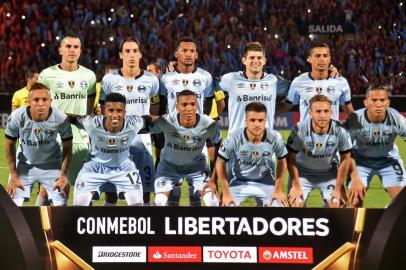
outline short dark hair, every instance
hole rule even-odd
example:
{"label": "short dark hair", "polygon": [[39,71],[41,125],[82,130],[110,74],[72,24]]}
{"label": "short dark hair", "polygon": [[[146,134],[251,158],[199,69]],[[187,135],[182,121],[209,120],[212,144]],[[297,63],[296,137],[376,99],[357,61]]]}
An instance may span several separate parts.
{"label": "short dark hair", "polygon": [[330,48],[326,43],[318,41],[312,43],[311,44],[308,51],[308,55],[310,56],[311,54],[313,49],[316,48],[328,48],[330,51]]}
{"label": "short dark hair", "polygon": [[35,74],[39,74],[39,73],[38,69],[34,68],[32,68],[28,69],[25,73],[25,76],[26,80],[31,79],[33,78]]}
{"label": "short dark hair", "polygon": [[133,37],[128,37],[124,39],[120,42],[119,48],[119,52],[122,52],[124,44],[127,42],[135,42],[138,46],[141,53],[142,51],[141,44],[137,38]]}
{"label": "short dark hair", "polygon": [[157,62],[153,62],[148,64],[149,65],[153,65],[157,71],[161,73],[162,72],[162,68],[160,64]]}
{"label": "short dark hair", "polygon": [[182,90],[182,91],[177,93],[177,99],[178,101],[179,97],[184,96],[193,96],[197,97],[197,95],[194,91],[190,90],[189,90],[185,89],[187,90]]}
{"label": "short dark hair", "polygon": [[257,51],[262,52],[265,56],[265,50],[263,45],[259,42],[248,42],[244,48],[243,55],[245,57],[246,57],[248,53],[248,51]]}
{"label": "short dark hair", "polygon": [[331,101],[327,96],[323,95],[316,95],[312,97],[309,102],[310,110],[312,109],[312,104],[316,102],[328,102],[331,106],[332,102]]}
{"label": "short dark hair", "polygon": [[109,102],[118,102],[122,103],[126,105],[126,100],[125,96],[119,93],[113,92],[108,94],[105,99],[104,104],[107,104]]}
{"label": "short dark hair", "polygon": [[265,105],[259,102],[252,102],[248,104],[247,104],[245,108],[245,113],[249,112],[251,111],[260,113],[261,112],[267,113],[267,110]]}
{"label": "short dark hair", "polygon": [[31,87],[29,90],[31,92],[36,90],[40,90],[45,89],[49,91],[50,91],[48,87],[45,85],[41,83],[37,82],[35,82]]}
{"label": "short dark hair", "polygon": [[181,37],[181,38],[177,40],[175,48],[176,51],[180,45],[180,43],[185,42],[190,42],[195,44],[197,52],[198,50],[198,45],[195,39],[189,36],[185,36],[187,37]]}
{"label": "short dark hair", "polygon": [[72,32],[69,33],[65,34],[62,38],[60,44],[60,46],[63,42],[65,38],[74,38],[79,39],[79,40],[82,46],[82,41],[81,41],[79,36],[76,34]]}
{"label": "short dark hair", "polygon": [[365,99],[366,99],[371,91],[385,91],[387,93],[388,99],[391,95],[391,92],[388,86],[384,85],[375,85],[373,84],[369,86],[366,91],[365,95]]}

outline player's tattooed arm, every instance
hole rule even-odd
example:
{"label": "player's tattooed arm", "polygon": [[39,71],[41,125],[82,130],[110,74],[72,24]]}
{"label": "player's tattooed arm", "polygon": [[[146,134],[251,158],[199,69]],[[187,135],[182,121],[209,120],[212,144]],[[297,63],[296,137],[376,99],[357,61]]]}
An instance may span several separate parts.
{"label": "player's tattooed arm", "polygon": [[303,207],[304,205],[303,190],[300,183],[298,170],[296,162],[296,155],[293,151],[289,151],[288,155],[287,164],[288,169],[292,184],[292,186],[289,192],[288,196],[289,204],[293,207]]}
{"label": "player's tattooed arm", "polygon": [[68,139],[70,140],[64,140],[63,143],[62,165],[61,170],[60,176],[58,178],[53,187],[53,190],[60,189],[62,193],[66,196],[68,195],[69,184],[68,183],[67,172],[70,161],[72,157],[72,139]]}
{"label": "player's tattooed arm", "polygon": [[226,160],[225,160],[221,157],[217,159],[216,164],[216,169],[218,177],[218,180],[222,189],[222,195],[221,206],[229,206],[233,205],[236,206],[236,204],[235,200],[232,195],[230,189],[229,191],[229,186],[227,177],[226,166]]}
{"label": "player's tattooed arm", "polygon": [[350,172],[351,178],[351,187],[347,190],[349,191],[348,206],[351,207],[361,207],[366,194],[366,188],[363,184],[358,173],[354,159],[351,158]]}
{"label": "player's tattooed arm", "polygon": [[272,201],[275,200],[279,201],[283,206],[288,207],[289,203],[285,194],[282,188],[287,169],[287,164],[286,157],[280,159],[278,159],[276,173],[275,187],[271,198],[270,205],[272,205]]}
{"label": "player's tattooed arm", "polygon": [[346,197],[342,190],[344,183],[349,171],[351,164],[351,155],[350,151],[344,151],[346,152],[340,153],[340,157],[341,159],[337,174],[336,184],[332,193],[331,199],[328,201],[329,207],[336,208],[346,204]]}
{"label": "player's tattooed arm", "polygon": [[10,173],[10,176],[9,181],[7,187],[7,191],[9,195],[13,198],[14,198],[15,194],[17,188],[22,188],[20,189],[24,190],[23,184],[17,173],[16,164],[16,140],[11,140],[13,139],[6,138],[5,145],[5,150],[6,158]]}

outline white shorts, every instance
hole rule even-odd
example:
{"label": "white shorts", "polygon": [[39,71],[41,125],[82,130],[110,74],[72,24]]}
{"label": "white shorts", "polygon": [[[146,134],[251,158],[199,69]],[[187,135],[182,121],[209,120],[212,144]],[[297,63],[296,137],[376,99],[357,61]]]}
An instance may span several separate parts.
{"label": "white shorts", "polygon": [[[270,199],[274,191],[274,184],[267,181],[252,181],[236,179],[232,179],[234,180],[230,181],[229,189],[232,194],[237,205],[238,206],[246,199],[250,197],[254,197],[257,202],[257,206],[265,206],[270,204]],[[281,206],[277,200],[271,202],[271,206]]]}
{"label": "white shorts", "polygon": [[116,187],[116,191],[119,195],[126,192],[139,192],[141,197],[143,194],[143,190],[139,173],[132,161],[128,160],[128,162],[124,162],[120,167],[108,167],[92,161],[86,162],[79,173],[75,186],[74,193],[87,192],[95,192],[100,193],[104,191],[101,187],[107,183],[111,183]]}
{"label": "white shorts", "polygon": [[24,198],[26,202],[29,200],[34,184],[38,182],[44,186],[47,192],[49,199],[56,205],[67,205],[67,199],[60,190],[51,191],[53,187],[60,174],[60,170],[47,168],[46,164],[42,166],[40,165],[37,166],[26,164],[17,163],[17,172],[24,186],[24,190],[17,188],[15,198]]}
{"label": "white shorts", "polygon": [[193,165],[185,166],[177,166],[169,163],[163,160],[161,160],[158,165],[157,171],[156,173],[157,177],[155,180],[155,193],[159,193],[168,192],[172,190],[178,184],[181,179],[186,178],[189,184],[193,186],[193,193],[203,190],[204,185],[208,182],[211,174],[206,162],[201,162]]}
{"label": "white shorts", "polygon": [[[357,169],[360,176],[361,180],[365,187],[369,188],[369,186],[374,175],[377,175],[385,188],[390,187],[402,187],[406,185],[406,175],[404,166],[403,162],[400,158],[397,163],[387,166],[379,168],[373,168],[357,164]],[[351,187],[351,181],[348,186]]]}
{"label": "white shorts", "polygon": [[152,146],[150,134],[138,134],[136,138],[132,143],[130,150],[131,159],[133,160],[136,166],[139,170],[144,192],[154,192],[155,167],[154,166],[152,154]]}
{"label": "white shorts", "polygon": [[330,200],[332,196],[331,194],[335,187],[336,183],[337,171],[332,171],[330,172],[316,174],[312,174],[312,175],[304,173],[299,172],[299,177],[303,192],[304,201],[306,201],[310,192],[314,189],[319,189],[322,197],[325,202],[326,207],[326,201]]}

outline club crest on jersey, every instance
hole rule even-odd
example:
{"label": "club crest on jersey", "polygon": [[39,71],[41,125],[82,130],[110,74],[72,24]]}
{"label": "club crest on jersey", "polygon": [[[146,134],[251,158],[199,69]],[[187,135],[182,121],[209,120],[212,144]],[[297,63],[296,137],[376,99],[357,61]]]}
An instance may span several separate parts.
{"label": "club crest on jersey", "polygon": [[201,85],[201,80],[200,79],[196,79],[193,81],[193,85],[196,87],[200,87]]}
{"label": "club crest on jersey", "polygon": [[139,85],[137,89],[139,92],[143,93],[148,89],[143,85]]}
{"label": "club crest on jersey", "polygon": [[190,136],[188,135],[182,135],[182,140],[184,141],[188,141],[190,138]]}
{"label": "club crest on jersey", "polygon": [[317,96],[318,94],[319,96],[322,92],[322,87],[316,87]]}
{"label": "club crest on jersey", "polygon": [[378,138],[380,135],[380,131],[378,130],[374,130],[372,135],[374,136],[372,137]]}
{"label": "club crest on jersey", "polygon": [[332,93],[335,92],[335,87],[333,86],[328,86],[327,91],[328,93]]}
{"label": "club crest on jersey", "polygon": [[81,89],[86,90],[88,89],[88,82],[84,80],[85,81],[81,81],[80,84]]}
{"label": "club crest on jersey", "polygon": [[252,151],[251,153],[252,157],[254,157],[255,158],[259,156],[259,152],[257,151]]}
{"label": "club crest on jersey", "polygon": [[68,85],[72,88],[75,86],[75,82],[73,81],[68,81]]}
{"label": "club crest on jersey", "polygon": [[124,136],[124,137],[120,139],[122,140],[120,140],[122,145],[126,145],[128,142],[128,138],[129,140],[128,136]]}
{"label": "club crest on jersey", "polygon": [[116,143],[116,139],[114,138],[110,138],[109,137],[108,142],[110,145],[114,145]]}
{"label": "club crest on jersey", "polygon": [[243,83],[238,83],[237,86],[239,88],[244,88],[245,86],[245,84]]}
{"label": "club crest on jersey", "polygon": [[256,83],[250,83],[250,86],[251,90],[255,90],[256,86]]}
{"label": "club crest on jersey", "polygon": [[182,82],[183,86],[186,87],[188,85],[189,81],[190,80],[183,79]]}
{"label": "club crest on jersey", "polygon": [[128,92],[131,92],[133,89],[133,85],[127,85],[127,87],[126,87]]}
{"label": "club crest on jersey", "polygon": [[260,87],[263,91],[264,90],[268,89],[269,86],[268,83],[264,82],[261,82]]}
{"label": "club crest on jersey", "polygon": [[322,148],[323,144],[324,143],[315,143],[316,148],[319,150]]}
{"label": "club crest on jersey", "polygon": [[37,136],[41,131],[40,128],[35,128],[34,131],[34,132]]}

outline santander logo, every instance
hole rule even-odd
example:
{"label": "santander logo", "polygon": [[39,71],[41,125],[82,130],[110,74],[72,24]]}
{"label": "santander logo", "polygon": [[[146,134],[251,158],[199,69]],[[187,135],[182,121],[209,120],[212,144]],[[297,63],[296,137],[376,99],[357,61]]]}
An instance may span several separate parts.
{"label": "santander logo", "polygon": [[148,262],[159,263],[189,263],[202,262],[202,256],[201,247],[193,246],[148,246]]}
{"label": "santander logo", "polygon": [[203,246],[203,262],[222,263],[257,263],[257,247],[229,247]]}

